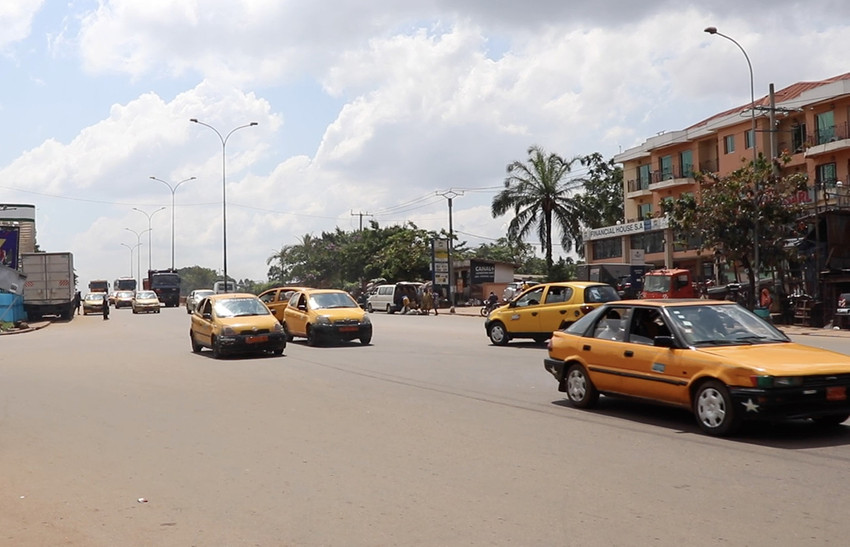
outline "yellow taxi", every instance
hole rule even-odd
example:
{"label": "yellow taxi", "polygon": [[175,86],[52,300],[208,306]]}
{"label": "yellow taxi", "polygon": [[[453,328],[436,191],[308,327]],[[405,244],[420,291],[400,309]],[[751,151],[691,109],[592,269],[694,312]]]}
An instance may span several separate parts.
{"label": "yellow taxi", "polygon": [[198,303],[190,318],[190,339],[192,351],[199,354],[204,347],[211,348],[214,358],[219,358],[228,353],[264,352],[269,351],[276,355],[282,355],[286,345],[286,338],[281,324],[255,295],[246,293],[222,293],[206,297]]}
{"label": "yellow taxi", "polygon": [[292,296],[295,292],[305,290],[306,287],[283,286],[269,289],[259,294],[258,298],[267,306],[275,317],[282,323],[284,320],[284,311],[288,304]]}
{"label": "yellow taxi", "polygon": [[284,328],[289,341],[296,337],[306,338],[308,345],[314,346],[323,340],[341,340],[350,341],[358,338],[363,345],[368,345],[372,338],[372,324],[367,314],[347,292],[334,289],[302,289],[294,293],[284,311]]}
{"label": "yellow taxi", "polygon": [[619,296],[614,288],[607,284],[596,282],[573,281],[537,284],[525,290],[508,303],[490,312],[485,321],[485,330],[493,345],[505,345],[513,338],[530,338],[540,343],[548,339],[553,331],[564,328],[576,321],[595,308],[606,302],[619,300]]}
{"label": "yellow taxi", "polygon": [[596,405],[600,394],[627,397],[691,409],[701,430],[710,435],[732,435],[744,420],[807,419],[826,425],[840,424],[850,417],[850,356],[794,343],[765,320],[733,302],[694,299],[634,300],[608,303],[587,315],[563,331],[553,332],[544,366],[554,377],[572,405],[581,409]]}

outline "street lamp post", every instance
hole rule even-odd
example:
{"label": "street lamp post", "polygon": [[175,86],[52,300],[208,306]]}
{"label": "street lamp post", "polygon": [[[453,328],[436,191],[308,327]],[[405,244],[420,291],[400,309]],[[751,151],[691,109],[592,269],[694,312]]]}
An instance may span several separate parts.
{"label": "street lamp post", "polygon": [[178,187],[186,182],[197,179],[194,176],[180,181],[174,185],[164,180],[158,178],[154,176],[148,177],[153,180],[158,181],[166,185],[169,189],[172,195],[171,220],[171,269],[175,270],[175,193]]}
{"label": "street lamp post", "polygon": [[[749,71],[751,103],[750,108],[751,112],[752,128],[753,172],[755,176],[757,156],[756,141],[757,122],[756,119],[756,108],[754,94],[754,78],[752,65],[746,50],[735,40],[729,36],[718,31],[716,27],[711,26],[704,29],[704,32],[714,35],[720,36],[730,41],[738,47],[745,57]],[[760,274],[760,269],[758,203],[759,195],[758,181],[755,181],[756,186],[754,194],[757,209],[754,221],[753,233],[754,243],[754,270],[755,280],[750,282],[756,296],[758,294]]]}
{"label": "street lamp post", "polygon": [[126,247],[127,247],[130,253],[129,274],[130,277],[133,277],[132,271],[133,255],[134,246],[132,246],[123,242],[119,244]]}
{"label": "street lamp post", "polygon": [[[141,235],[145,233],[147,230],[139,232],[135,230],[125,227],[124,229],[133,233],[137,236],[137,243],[136,247],[139,248],[141,247]],[[137,253],[137,283],[138,283],[137,287],[142,284],[142,280],[140,272],[140,253]]]}
{"label": "street lamp post", "polygon": [[257,122],[251,122],[247,124],[236,127],[224,136],[214,127],[195,118],[193,118],[188,121],[205,126],[209,128],[216,133],[220,140],[222,145],[222,199],[223,241],[223,265],[224,287],[224,292],[228,292],[227,253],[227,233],[226,210],[226,144],[230,136],[237,130],[258,125]]}
{"label": "street lamp post", "polygon": [[150,271],[152,267],[151,253],[152,249],[151,241],[152,231],[151,220],[153,215],[165,209],[165,207],[162,207],[150,213],[148,213],[145,211],[135,207],[132,209],[143,214],[148,218],[149,229],[147,230],[149,238],[149,265],[148,270]]}
{"label": "street lamp post", "polygon": [[449,287],[450,309],[450,313],[455,313],[455,295],[456,291],[453,268],[452,252],[453,246],[453,229],[452,212],[453,198],[462,196],[463,194],[450,189],[448,191],[438,194],[447,199],[448,203],[449,223],[449,239],[447,248],[448,254],[448,275]]}

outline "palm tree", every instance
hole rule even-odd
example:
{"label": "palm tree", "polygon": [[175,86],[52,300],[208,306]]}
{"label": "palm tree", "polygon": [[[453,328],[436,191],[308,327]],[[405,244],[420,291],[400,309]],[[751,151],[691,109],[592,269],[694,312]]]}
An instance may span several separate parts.
{"label": "palm tree", "polygon": [[570,172],[572,165],[581,158],[567,160],[556,154],[548,154],[539,146],[533,146],[528,149],[529,158],[526,163],[515,161],[508,165],[506,169],[508,174],[504,183],[505,188],[494,197],[491,207],[493,218],[506,214],[510,210],[514,210],[514,217],[509,224],[507,237],[513,240],[522,240],[535,226],[539,238],[545,252],[547,271],[551,271],[553,265],[552,252],[552,237],[553,221],[558,226],[564,251],[569,251],[579,236],[581,212],[580,202],[573,197],[570,181],[564,180],[564,176]]}

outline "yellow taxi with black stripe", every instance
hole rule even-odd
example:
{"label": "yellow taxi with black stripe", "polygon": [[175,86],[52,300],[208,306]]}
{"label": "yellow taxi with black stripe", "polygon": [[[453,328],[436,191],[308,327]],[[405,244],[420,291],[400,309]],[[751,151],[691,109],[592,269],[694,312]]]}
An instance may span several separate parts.
{"label": "yellow taxi with black stripe", "polygon": [[505,345],[513,338],[530,338],[540,343],[548,339],[553,331],[566,327],[603,303],[621,299],[615,289],[609,285],[597,282],[571,281],[538,284],[526,289],[506,304],[497,308],[489,313],[484,325],[486,334],[494,345]]}
{"label": "yellow taxi with black stripe", "polygon": [[736,303],[696,299],[678,300],[621,300],[603,305],[564,330],[553,333],[543,367],[555,377],[559,389],[574,407],[588,408],[597,404],[600,395],[622,396],[690,409],[704,432],[711,435],[732,435],[744,420],[808,419],[826,425],[839,425],[850,417],[850,356],[792,342],[771,324]]}
{"label": "yellow taxi with black stripe", "polygon": [[314,346],[324,341],[350,341],[358,338],[362,345],[368,345],[373,337],[372,323],[367,314],[347,292],[334,289],[302,289],[293,293],[288,304],[284,310],[284,329],[289,340],[298,337],[306,338],[308,345]]}
{"label": "yellow taxi with black stripe", "polygon": [[198,303],[190,317],[190,339],[192,351],[199,354],[205,347],[211,349],[215,358],[220,358],[226,354],[270,352],[276,355],[282,355],[286,345],[286,338],[281,324],[261,301],[255,295],[246,293],[221,293],[205,297]]}

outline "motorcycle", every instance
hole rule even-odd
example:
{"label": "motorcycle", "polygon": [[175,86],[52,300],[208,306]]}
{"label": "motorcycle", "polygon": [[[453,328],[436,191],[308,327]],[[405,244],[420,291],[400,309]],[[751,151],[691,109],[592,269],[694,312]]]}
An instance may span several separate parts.
{"label": "motorcycle", "polygon": [[492,311],[502,305],[498,302],[493,302],[487,301],[480,309],[480,313],[482,317],[487,317],[490,313]]}

